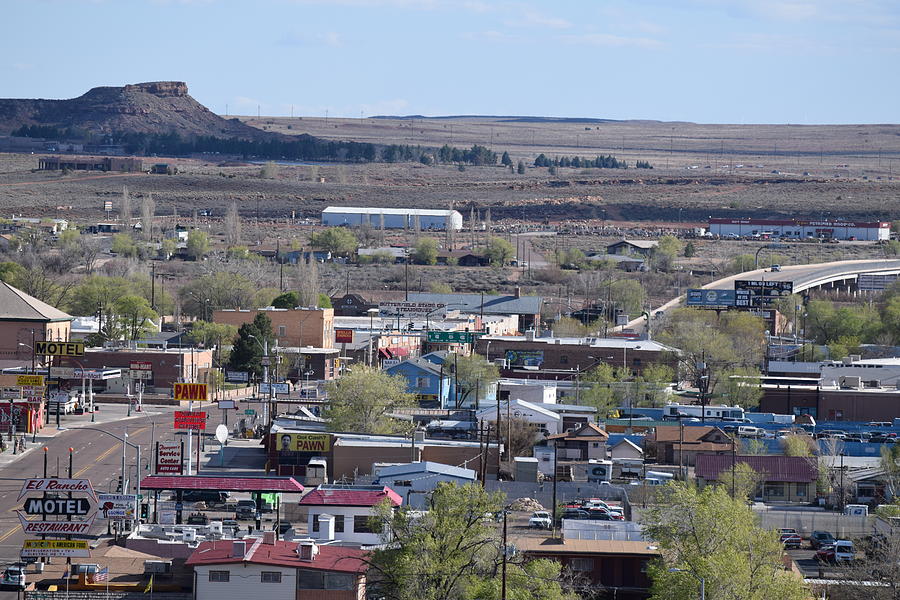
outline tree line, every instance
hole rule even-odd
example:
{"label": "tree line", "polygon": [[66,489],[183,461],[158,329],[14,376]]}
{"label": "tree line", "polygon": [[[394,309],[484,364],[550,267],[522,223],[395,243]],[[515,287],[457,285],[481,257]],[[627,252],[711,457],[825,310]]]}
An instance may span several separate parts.
{"label": "tree line", "polygon": [[571,157],[565,156],[550,158],[542,153],[534,160],[534,167],[562,167],[585,168],[603,168],[628,169],[627,161],[620,160],[611,155],[603,156],[597,156],[593,159],[586,158],[582,158],[578,156]]}

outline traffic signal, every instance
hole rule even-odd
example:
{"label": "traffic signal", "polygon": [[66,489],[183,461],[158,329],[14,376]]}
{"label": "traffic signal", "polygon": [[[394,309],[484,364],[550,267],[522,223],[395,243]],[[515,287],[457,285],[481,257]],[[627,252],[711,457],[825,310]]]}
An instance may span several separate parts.
{"label": "traffic signal", "polygon": [[122,487],[122,477],[121,475],[117,477],[116,491],[117,493],[121,493],[123,488]]}
{"label": "traffic signal", "polygon": [[143,521],[149,519],[149,503],[140,503],[140,517]]}

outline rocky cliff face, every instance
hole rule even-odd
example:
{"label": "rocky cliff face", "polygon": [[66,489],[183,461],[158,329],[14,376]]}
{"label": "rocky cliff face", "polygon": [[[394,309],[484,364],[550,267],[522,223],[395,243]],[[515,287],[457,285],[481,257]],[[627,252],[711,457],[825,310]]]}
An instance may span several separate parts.
{"label": "rocky cliff face", "polygon": [[133,84],[120,87],[96,87],[77,98],[65,100],[23,99],[0,99],[0,134],[7,134],[24,125],[36,125],[53,126],[61,129],[70,127],[100,134],[135,132],[162,134],[175,132],[184,137],[200,135],[225,138],[266,139],[273,135],[234,120],[226,120],[213,113],[189,95],[186,82],[162,81]]}

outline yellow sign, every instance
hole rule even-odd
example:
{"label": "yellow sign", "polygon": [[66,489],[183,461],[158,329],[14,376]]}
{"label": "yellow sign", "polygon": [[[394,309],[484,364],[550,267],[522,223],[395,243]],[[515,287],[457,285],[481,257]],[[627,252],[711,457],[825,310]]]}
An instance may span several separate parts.
{"label": "yellow sign", "polygon": [[25,540],[23,547],[23,549],[79,549],[84,550],[89,549],[88,542],[87,540]]}
{"label": "yellow sign", "polygon": [[35,344],[35,354],[53,356],[83,356],[85,352],[85,347],[83,342],[63,342],[37,341]]}
{"label": "yellow sign", "polygon": [[203,401],[207,400],[207,384],[203,383],[199,384],[195,383],[174,383],[174,400],[198,400]]}
{"label": "yellow sign", "polygon": [[331,436],[328,434],[293,434],[286,433],[282,434],[277,434],[278,451],[293,451],[306,452],[325,453],[331,451]]}
{"label": "yellow sign", "polygon": [[44,375],[16,375],[16,385],[20,387],[40,387],[44,386]]}

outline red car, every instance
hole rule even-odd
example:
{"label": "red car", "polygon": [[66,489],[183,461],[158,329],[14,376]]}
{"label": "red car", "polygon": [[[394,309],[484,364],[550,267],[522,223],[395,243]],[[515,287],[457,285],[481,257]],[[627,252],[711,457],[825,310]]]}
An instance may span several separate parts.
{"label": "red car", "polygon": [[802,544],[802,539],[794,528],[779,528],[780,540],[785,548],[800,548]]}

